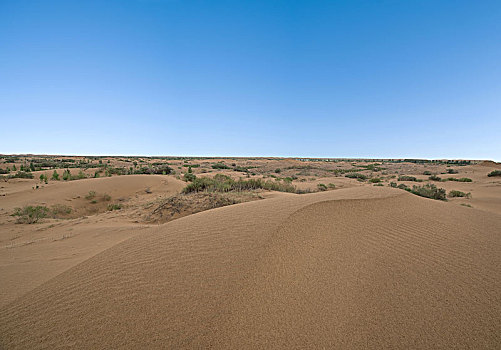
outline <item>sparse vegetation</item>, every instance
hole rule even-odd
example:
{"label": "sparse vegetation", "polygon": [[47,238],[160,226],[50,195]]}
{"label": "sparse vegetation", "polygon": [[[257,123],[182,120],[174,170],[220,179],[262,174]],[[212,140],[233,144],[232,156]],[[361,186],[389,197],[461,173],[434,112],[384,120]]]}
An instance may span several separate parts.
{"label": "sparse vegetation", "polygon": [[419,196],[420,196],[437,200],[446,200],[446,193],[445,189],[441,188],[437,188],[434,184],[427,184],[423,186],[418,186],[414,185],[411,190],[407,190],[410,192]]}
{"label": "sparse vegetation", "polygon": [[69,206],[62,204],[56,204],[52,206],[51,205],[50,212],[54,218],[59,218],[57,217],[69,215],[72,211],[73,209]]}
{"label": "sparse vegetation", "polygon": [[501,170],[495,170],[491,172],[486,176],[490,177],[501,176]]}
{"label": "sparse vegetation", "polygon": [[216,174],[213,178],[206,177],[193,179],[195,180],[190,183],[183,189],[183,193],[200,192],[206,191],[207,192],[221,192],[240,191],[260,189],[280,191],[283,192],[296,192],[296,187],[287,182],[281,182],[265,181],[261,179],[254,179],[242,180],[242,179],[235,181],[231,177],[220,174]]}
{"label": "sparse vegetation", "polygon": [[34,178],[33,174],[31,172],[19,171],[16,174],[8,176],[10,177],[8,178],[17,178],[32,179]]}
{"label": "sparse vegetation", "polygon": [[211,166],[213,167],[211,168],[220,170],[225,169],[230,169],[230,167],[223,163],[216,163]]}
{"label": "sparse vegetation", "polygon": [[48,178],[46,174],[42,174],[39,176],[40,182],[42,182],[46,184],[48,183]]}
{"label": "sparse vegetation", "polygon": [[417,182],[419,181],[416,177],[412,176],[405,175],[401,175],[398,177],[398,181],[410,181]]}
{"label": "sparse vegetation", "polygon": [[446,179],[448,180],[446,181],[466,182],[472,182],[472,179],[468,178],[454,178],[450,177]]}
{"label": "sparse vegetation", "polygon": [[108,211],[111,211],[118,210],[122,209],[122,205],[120,203],[116,203],[114,204],[109,204],[107,208]]}
{"label": "sparse vegetation", "polygon": [[468,199],[471,198],[471,194],[470,192],[466,193],[458,190],[451,190],[448,195],[448,196],[452,198],[459,197],[464,197]]}
{"label": "sparse vegetation", "polygon": [[197,177],[193,173],[187,172],[189,173],[185,173],[183,179],[185,180],[183,181],[189,182],[193,182]]}
{"label": "sparse vegetation", "polygon": [[326,185],[322,183],[318,184],[317,185],[317,189],[320,191],[327,191],[327,189],[328,189]]}
{"label": "sparse vegetation", "polygon": [[87,195],[86,194],[85,199],[90,200],[94,199],[96,195],[96,192],[94,191],[89,191]]}
{"label": "sparse vegetation", "polygon": [[347,173],[345,176],[345,177],[350,178],[352,178],[360,180],[366,180],[367,178],[367,176],[363,174],[354,172],[350,173]]}
{"label": "sparse vegetation", "polygon": [[50,212],[49,208],[42,206],[26,206],[22,208],[16,208],[12,216],[18,216],[17,223],[30,224],[37,223],[39,220],[48,216]]}
{"label": "sparse vegetation", "polygon": [[429,180],[434,181],[440,181],[442,180],[439,176],[435,175],[433,175],[429,177]]}

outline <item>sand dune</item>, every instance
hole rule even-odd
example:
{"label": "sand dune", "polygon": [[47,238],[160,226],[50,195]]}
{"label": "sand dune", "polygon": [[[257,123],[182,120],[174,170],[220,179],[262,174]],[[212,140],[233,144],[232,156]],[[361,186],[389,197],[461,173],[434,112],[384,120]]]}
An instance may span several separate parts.
{"label": "sand dune", "polygon": [[425,199],[389,188],[360,187],[300,196],[283,196],[211,210],[179,219],[153,229],[151,233],[133,237],[93,257],[55,277],[0,310],[0,348],[56,348],[65,347],[98,349],[119,348],[421,348],[499,348],[501,344],[499,328],[501,321],[501,254],[500,215]]}
{"label": "sand dune", "polygon": [[[35,190],[31,188],[33,181],[20,180],[12,186],[8,187],[9,192],[1,201],[0,214],[2,234],[0,240],[0,306],[4,305],[53,277],[119,242],[146,231],[145,225],[132,223],[136,209],[124,210],[117,212],[107,212],[106,206],[123,198],[125,204],[150,200],[151,196],[177,194],[184,185],[184,182],[160,175],[128,175],[130,176],[90,179],[67,182],[52,182],[44,188]],[[72,220],[62,220],[37,226],[12,224],[16,219],[10,216],[14,208],[26,205],[52,205],[54,204],[64,204],[73,207]],[[112,197],[111,201],[92,204],[84,196],[90,191],[95,191],[99,194],[107,193]],[[98,208],[105,212],[99,216],[81,217]],[[145,193],[147,187],[153,194]]]}
{"label": "sand dune", "polygon": [[2,208],[10,210],[13,208],[25,205],[44,204],[67,203],[68,200],[74,200],[78,197],[82,198],[90,191],[109,194],[112,198],[127,197],[133,196],[137,194],[144,194],[145,189],[149,189],[156,192],[160,191],[173,194],[179,192],[184,186],[184,182],[171,177],[159,175],[131,175],[127,176],[99,178],[92,178],[75,181],[64,182],[62,181],[53,181],[43,187],[36,190],[32,190],[33,180],[17,180],[19,186],[13,186],[12,192],[7,194],[2,203]]}

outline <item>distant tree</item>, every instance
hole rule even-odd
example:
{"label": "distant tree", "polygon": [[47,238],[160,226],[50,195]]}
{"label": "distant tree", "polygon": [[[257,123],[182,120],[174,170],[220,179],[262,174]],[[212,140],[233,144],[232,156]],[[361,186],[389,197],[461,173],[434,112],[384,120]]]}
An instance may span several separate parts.
{"label": "distant tree", "polygon": [[51,178],[52,180],[59,181],[59,175],[57,171],[55,169],[54,171]]}

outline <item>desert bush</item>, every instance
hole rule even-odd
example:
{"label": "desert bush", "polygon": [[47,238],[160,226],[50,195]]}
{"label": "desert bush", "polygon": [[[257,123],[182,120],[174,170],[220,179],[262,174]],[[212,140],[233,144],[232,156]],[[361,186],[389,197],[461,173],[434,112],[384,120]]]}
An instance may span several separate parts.
{"label": "desert bush", "polygon": [[400,185],[396,186],[397,188],[402,189],[408,191],[412,190],[406,185],[404,184],[398,184]]}
{"label": "desert bush", "polygon": [[389,186],[393,188],[397,188],[397,183],[395,182],[391,182],[390,181]]}
{"label": "desert bush", "polygon": [[109,204],[107,208],[109,212],[110,211],[118,210],[122,209],[122,205],[118,203],[119,204]]}
{"label": "desert bush", "polygon": [[185,173],[183,178],[184,180],[184,181],[188,182],[192,182],[196,179],[196,175],[192,174],[194,173]]}
{"label": "desert bush", "polygon": [[354,172],[353,172],[345,174],[345,177],[350,178],[354,178],[360,180],[366,180],[367,178],[367,176],[363,174]]}
{"label": "desert bush", "polygon": [[495,170],[491,172],[488,175],[488,177],[501,176],[501,170]]}
{"label": "desert bush", "polygon": [[398,177],[398,181],[412,181],[417,182],[418,180],[417,178],[413,176],[401,175]]}
{"label": "desert bush", "polygon": [[15,174],[8,177],[13,178],[18,178],[33,179],[34,177],[32,173],[31,172],[19,171]]}
{"label": "desert bush", "polygon": [[62,179],[65,181],[67,181],[71,179],[71,173],[69,169],[67,169],[63,171],[63,174]]}
{"label": "desert bush", "polygon": [[454,178],[450,177],[446,179],[448,180],[446,181],[466,182],[472,182],[472,179],[468,178]]}
{"label": "desert bush", "polygon": [[423,175],[431,175],[433,174],[429,171],[425,171],[424,170]]}
{"label": "desert bush", "polygon": [[94,191],[89,191],[87,195],[86,194],[85,199],[90,200],[94,199],[96,195],[96,192]]}
{"label": "desert bush", "polygon": [[436,175],[433,175],[429,177],[429,180],[434,181],[441,181],[441,178],[440,177]]}
{"label": "desert bush", "polygon": [[281,169],[277,168],[277,170],[276,168],[274,172],[278,174],[279,173],[281,173]]}
{"label": "desert bush", "polygon": [[252,179],[235,181],[230,177],[222,174],[218,174],[211,178],[207,177],[197,178],[183,189],[183,193],[200,192],[206,191],[209,192],[219,192],[242,191],[260,189],[272,190],[286,192],[296,192],[296,187],[287,182],[281,182],[265,181],[261,179]]}
{"label": "desert bush", "polygon": [[447,169],[447,173],[450,174],[455,174],[460,173],[455,169],[454,169],[450,168],[452,169]]}
{"label": "desert bush", "polygon": [[328,189],[326,185],[322,183],[318,184],[317,185],[317,189],[320,191],[326,191]]}
{"label": "desert bush", "polygon": [[50,211],[48,207],[42,206],[26,206],[22,208],[16,208],[12,216],[18,216],[17,223],[23,223],[30,224],[37,223],[41,219],[47,217]]}
{"label": "desert bush", "polygon": [[448,196],[452,198],[456,197],[460,197],[471,198],[471,194],[470,192],[466,193],[458,190],[451,190],[448,195]]}
{"label": "desert bush", "polygon": [[328,188],[333,189],[335,189],[336,185],[332,183],[330,183],[326,186],[328,186]]}
{"label": "desert bush", "polygon": [[103,196],[103,200],[105,201],[109,201],[111,200],[111,196],[107,194],[104,194]]}
{"label": "desert bush", "polygon": [[52,175],[51,180],[58,181],[59,179],[59,175],[57,171],[55,169]]}
{"label": "desert bush", "polygon": [[69,206],[62,204],[56,204],[52,206],[51,205],[50,211],[51,215],[55,218],[66,215],[70,214],[72,212],[72,208]]}
{"label": "desert bush", "polygon": [[46,185],[48,182],[48,178],[46,174],[41,174],[39,178],[40,180],[40,182],[44,182]]}
{"label": "desert bush", "polygon": [[414,185],[410,191],[411,193],[424,197],[439,200],[446,200],[446,193],[445,189],[441,188],[437,188],[434,184],[427,184],[423,186],[418,186]]}
{"label": "desert bush", "polygon": [[369,181],[369,182],[374,183],[380,183],[382,180],[379,178],[371,178]]}
{"label": "desert bush", "polygon": [[230,169],[230,167],[223,163],[216,163],[212,165],[212,168],[215,169]]}

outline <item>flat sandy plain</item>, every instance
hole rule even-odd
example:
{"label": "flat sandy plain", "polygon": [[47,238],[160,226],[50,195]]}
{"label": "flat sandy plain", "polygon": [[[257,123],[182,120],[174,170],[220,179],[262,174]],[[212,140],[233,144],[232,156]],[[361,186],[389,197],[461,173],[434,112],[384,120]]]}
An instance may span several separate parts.
{"label": "flat sandy plain", "polygon": [[[231,159],[183,158],[160,159],[115,157],[51,157],[47,159],[67,160],[72,174],[82,171],[86,178],[71,181],[51,180],[54,169],[34,170],[34,179],[14,178],[0,180],[0,349],[119,349],[185,348],[262,349],[364,349],[387,348],[410,349],[450,348],[501,349],[501,177],[487,177],[488,172],[501,169],[500,163],[474,161],[467,165],[381,161],[238,158]],[[253,178],[292,183],[302,194],[262,190],[228,194],[236,204],[203,211],[203,197],[185,204],[165,205],[183,200],[184,174],[190,169],[198,177],[225,174],[234,178]],[[410,186],[434,183],[437,187],[471,193],[471,198],[448,198],[447,202],[423,198],[389,185],[393,182]],[[70,207],[71,213],[45,218],[34,224],[16,223],[15,209],[30,205]],[[134,169],[167,163],[174,172],[166,175],[109,175],[105,169],[115,168]],[[3,157],[2,169],[24,166],[45,156]],[[472,182],[429,181],[430,172],[442,178],[470,178]],[[346,177],[350,171],[367,175],[364,181]],[[422,182],[397,180],[400,175],[413,176]],[[38,177],[47,173],[48,183]],[[368,179],[381,179],[377,185]],[[120,210],[107,210],[115,204]],[[62,176],[64,169],[55,170]]]}

